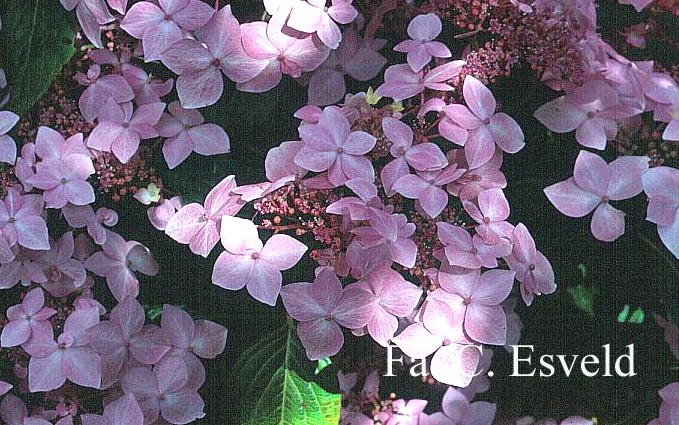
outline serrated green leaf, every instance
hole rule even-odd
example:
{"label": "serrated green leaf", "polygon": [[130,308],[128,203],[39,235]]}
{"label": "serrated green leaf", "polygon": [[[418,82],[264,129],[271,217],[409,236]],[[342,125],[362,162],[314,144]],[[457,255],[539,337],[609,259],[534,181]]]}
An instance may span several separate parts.
{"label": "serrated green leaf", "polygon": [[274,376],[282,368],[296,371],[304,380],[313,378],[314,363],[309,361],[297,336],[294,323],[289,317],[283,325],[266,337],[261,339],[244,351],[232,369],[232,379],[234,379],[235,388],[241,400],[241,409],[245,416],[248,412],[252,410],[261,396],[266,390]]}
{"label": "serrated green leaf", "polygon": [[3,51],[2,65],[5,69],[11,92],[11,100],[5,108],[23,116],[48,90],[52,81],[59,73],[63,65],[67,63],[75,52],[73,44],[74,34],[69,25],[67,11],[55,0],[5,0],[0,10],[2,15],[3,27],[0,33],[0,46]]}
{"label": "serrated green leaf", "polygon": [[314,370],[314,374],[317,375],[322,372],[325,368],[331,365],[332,363],[331,359],[328,357],[318,360],[316,369]]}
{"label": "serrated green leaf", "polygon": [[272,377],[254,409],[249,414],[246,425],[334,425],[339,423],[341,406],[341,395],[329,393],[314,383],[305,381],[293,371],[282,367]]}

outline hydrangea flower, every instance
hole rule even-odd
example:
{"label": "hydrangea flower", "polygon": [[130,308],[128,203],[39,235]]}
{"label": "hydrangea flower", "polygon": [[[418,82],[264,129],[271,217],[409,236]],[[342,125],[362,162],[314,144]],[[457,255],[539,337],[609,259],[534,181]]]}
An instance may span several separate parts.
{"label": "hydrangea flower", "polygon": [[90,205],[78,206],[69,203],[65,206],[61,210],[70,227],[77,228],[81,228],[86,227],[88,233],[92,238],[96,244],[101,245],[105,243],[107,234],[105,226],[110,227],[115,226],[118,221],[118,215],[116,211],[104,207],[98,208],[96,213]]}
{"label": "hydrangea flower", "polygon": [[455,316],[463,321],[464,330],[469,337],[478,342],[494,345],[504,345],[506,341],[506,316],[500,304],[509,296],[514,282],[515,272],[504,270],[490,270],[483,273],[477,269],[463,274],[439,273],[439,282],[444,291],[451,295],[446,299]]}
{"label": "hydrangea flower", "polygon": [[408,282],[398,273],[389,267],[383,266],[372,271],[365,279],[347,287],[356,287],[375,296],[374,311],[372,317],[367,324],[367,331],[376,342],[385,347],[394,335],[398,328],[398,317],[405,317],[411,314],[417,305],[422,294],[421,289]]}
{"label": "hydrangea flower", "polygon": [[408,64],[400,64],[391,66],[386,69],[384,76],[384,83],[375,92],[376,95],[389,97],[396,101],[401,101],[414,96],[422,92],[426,89],[441,91],[450,91],[455,90],[453,86],[447,84],[448,81],[456,79],[465,63],[463,60],[456,60],[443,65],[438,66],[425,74],[424,71],[414,72]]}
{"label": "hydrangea flower", "polygon": [[7,134],[16,124],[19,120],[19,116],[9,111],[0,111],[0,161],[11,165],[15,164],[17,153],[17,149],[15,141],[9,136]]}
{"label": "hydrangea flower", "polygon": [[352,329],[357,329],[367,325],[374,310],[375,296],[356,287],[343,288],[339,280],[332,269],[324,268],[317,275],[313,283],[302,282],[289,284],[281,289],[281,297],[286,310],[291,317],[298,321],[297,332],[310,360],[316,360],[338,354],[344,343],[344,337],[340,326]]}
{"label": "hydrangea flower", "polygon": [[454,317],[452,310],[445,302],[432,298],[428,298],[422,314],[422,321],[411,324],[391,340],[408,356],[415,359],[423,359],[434,353],[430,363],[429,363],[432,376],[440,382],[465,388],[470,383],[478,365],[480,357],[479,351],[473,346],[473,342],[463,332],[461,318]]}
{"label": "hydrangea flower", "polygon": [[473,236],[463,228],[444,222],[438,222],[437,225],[438,230],[437,234],[439,239],[445,246],[444,251],[446,259],[450,265],[462,267],[470,269],[491,268],[498,267],[497,258],[503,257],[507,255],[511,252],[511,244],[506,240],[491,244],[486,243],[478,233]]}
{"label": "hydrangea flower", "polygon": [[76,73],[74,79],[80,84],[87,87],[81,95],[79,99],[79,108],[82,115],[87,121],[92,122],[98,117],[101,109],[109,98],[118,103],[124,103],[134,100],[135,94],[132,88],[124,77],[118,74],[107,74],[101,77],[101,67],[97,64],[93,64],[88,70],[86,75],[81,73]]}
{"label": "hydrangea flower", "polygon": [[399,178],[410,174],[409,166],[419,171],[439,171],[448,165],[448,160],[438,146],[433,143],[422,143],[413,145],[413,131],[408,125],[393,117],[383,117],[382,122],[382,128],[385,136],[391,141],[390,154],[394,159],[384,166],[380,175],[386,194],[390,197],[394,192],[392,187]]}
{"label": "hydrangea flower", "polygon": [[511,254],[505,258],[511,269],[516,272],[516,279],[522,284],[520,287],[522,297],[527,306],[531,305],[535,295],[550,294],[556,291],[555,277],[551,265],[545,256],[537,250],[533,239],[525,225],[519,224],[514,228],[512,241],[513,247]]}
{"label": "hydrangea flower", "polygon": [[268,61],[266,67],[255,77],[243,83],[236,85],[239,90],[258,93],[267,91],[278,85],[284,73],[294,78],[300,77],[302,73],[314,70],[327,58],[330,50],[314,36],[301,33],[287,28],[283,31],[286,17],[282,15],[276,15],[268,22],[254,22],[241,25],[242,42],[246,54],[254,59]]}
{"label": "hydrangea flower", "polygon": [[334,107],[326,107],[321,114],[318,124],[307,124],[299,127],[299,132],[304,145],[295,157],[295,164],[315,172],[328,171],[328,180],[335,186],[343,185],[349,180],[359,178],[371,181],[375,178],[372,163],[364,155],[374,148],[376,141],[375,137],[363,131],[351,131],[349,122],[344,114]]}
{"label": "hydrangea flower", "polygon": [[18,187],[10,187],[8,190],[4,200],[0,200],[0,229],[9,246],[13,246],[17,243],[23,247],[35,250],[46,250],[50,249],[47,225],[41,216],[43,209],[43,198],[39,195],[21,195]]}
{"label": "hydrangea flower", "polygon": [[193,253],[206,258],[220,239],[221,218],[226,215],[233,216],[238,213],[244,204],[240,197],[231,193],[236,187],[235,177],[231,175],[226,177],[209,192],[204,201],[204,206],[197,203],[190,203],[180,208],[168,221],[165,231],[168,236],[180,243],[187,244]]}
{"label": "hydrangea flower", "polygon": [[223,73],[234,82],[243,83],[252,79],[262,72],[269,62],[261,58],[255,59],[246,55],[241,44],[241,27],[231,11],[231,6],[227,5],[215,14],[210,20],[197,34],[197,40],[191,39],[184,39],[175,44],[162,55],[162,61],[169,69],[178,74],[177,87],[179,98],[183,107],[192,109],[206,106],[216,103],[223,93]]}
{"label": "hydrangea flower", "polygon": [[449,387],[444,394],[442,402],[442,412],[438,412],[428,417],[420,418],[420,425],[492,425],[495,418],[497,407],[495,404],[483,401],[471,403],[469,399],[457,388]]}
{"label": "hydrangea flower", "polygon": [[123,163],[127,163],[136,152],[142,139],[149,139],[159,136],[154,127],[161,117],[166,105],[161,102],[144,105],[140,105],[135,111],[131,103],[119,105],[112,99],[108,99],[100,111],[99,116],[99,123],[92,131],[87,140],[87,146],[100,151],[111,152]]}
{"label": "hydrangea flower", "polygon": [[162,149],[164,157],[169,168],[173,169],[187,158],[192,151],[202,155],[216,155],[230,152],[230,144],[228,134],[217,124],[205,123],[203,117],[198,111],[182,108],[179,102],[172,102],[168,107],[169,114],[164,113],[156,127],[160,136],[168,138],[164,141]]}
{"label": "hydrangea flower", "polygon": [[407,221],[407,217],[402,214],[392,214],[390,215],[377,217],[371,221],[370,226],[363,226],[352,229],[351,232],[358,236],[361,245],[366,248],[374,247],[385,244],[393,261],[407,268],[412,268],[415,264],[418,248],[411,238],[414,233],[416,228],[414,224]]}
{"label": "hydrangea flower", "polygon": [[10,321],[4,325],[0,339],[0,346],[5,347],[11,347],[18,346],[25,343],[31,338],[41,338],[39,337],[53,338],[53,331],[51,323],[47,320],[57,312],[52,308],[44,306],[44,294],[41,288],[35,288],[26,294],[21,304],[11,307],[7,311],[7,317]]}
{"label": "hydrangea flower", "polygon": [[524,147],[524,134],[516,121],[505,113],[496,113],[496,101],[491,91],[477,79],[472,76],[467,76],[464,81],[463,88],[463,94],[467,107],[459,105],[449,105],[443,108],[447,118],[456,126],[469,132],[466,140],[459,140],[457,131],[449,131],[447,127],[438,126],[442,136],[453,142],[464,146],[465,155],[470,167],[477,168],[490,160],[495,152],[496,146],[508,153],[516,153]]}
{"label": "hydrangea flower", "polygon": [[159,267],[151,255],[149,249],[137,241],[126,241],[117,233],[107,230],[106,242],[101,245],[102,251],[96,252],[87,258],[85,262],[85,267],[97,275],[105,277],[109,288],[116,300],[121,301],[128,296],[137,297],[139,290],[139,282],[134,272],[139,272],[148,276],[156,276]]}
{"label": "hydrangea flower", "polygon": [[159,205],[152,207],[147,210],[147,215],[152,225],[157,229],[163,231],[165,230],[170,219],[182,206],[181,197],[177,196],[169,199],[164,199]]}
{"label": "hydrangea flower", "polygon": [[675,257],[679,258],[679,171],[673,168],[661,166],[647,170],[642,176],[642,183],[644,191],[649,199],[649,203],[647,211],[647,220],[657,224],[658,228],[658,234],[665,245]]}
{"label": "hydrangea flower", "polygon": [[621,157],[608,164],[598,155],[581,150],[575,162],[574,176],[566,180],[550,186],[544,189],[545,194],[552,204],[562,213],[568,216],[577,218],[585,216],[594,211],[591,224],[591,231],[595,238],[607,242],[613,241],[624,234],[624,213],[611,206],[609,202],[627,199],[638,195],[642,190],[642,175],[648,168],[648,158],[640,156],[627,156]]}
{"label": "hydrangea flower", "polygon": [[108,425],[131,424],[143,424],[144,420],[143,414],[141,408],[132,394],[126,394],[108,404],[104,408],[103,415],[88,414],[84,414],[80,416],[83,425]]}
{"label": "hydrangea flower", "polygon": [[68,203],[76,205],[85,205],[95,202],[94,190],[88,181],[90,175],[96,173],[90,157],[82,154],[70,154],[61,159],[49,157],[42,159],[36,166],[36,173],[28,179],[32,186],[43,190],[43,198],[48,208],[62,208]]}
{"label": "hydrangea flower", "polygon": [[249,220],[225,215],[221,222],[221,241],[225,249],[216,260],[212,276],[213,283],[227,289],[238,290],[246,286],[249,293],[257,300],[269,305],[275,305],[282,283],[282,276],[280,271],[292,268],[302,257],[308,248],[302,243],[287,235],[276,234],[269,238],[265,244],[260,240],[256,226]]}
{"label": "hydrangea flower", "polygon": [[299,31],[307,33],[316,33],[320,40],[327,46],[332,49],[337,49],[342,41],[342,34],[336,22],[342,24],[348,24],[355,20],[358,15],[358,11],[351,4],[353,0],[332,0],[330,8],[326,6],[326,0],[304,0],[294,3],[292,8],[286,25]]}
{"label": "hydrangea flower", "polygon": [[36,257],[35,251],[28,250],[24,248],[14,249],[17,252],[15,258],[11,261],[0,265],[0,289],[7,289],[12,287],[19,283],[23,286],[28,286],[32,283],[37,283],[41,284],[46,282],[47,278],[39,265],[34,261]]}
{"label": "hydrangea flower", "polygon": [[440,19],[435,13],[429,13],[416,16],[410,21],[407,30],[410,40],[405,40],[397,44],[394,48],[395,51],[400,52],[407,53],[407,61],[409,65],[414,72],[419,72],[431,61],[432,57],[441,58],[447,58],[452,56],[452,54],[446,45],[440,42],[434,41],[440,34],[442,30],[442,24]]}
{"label": "hydrangea flower", "polygon": [[142,69],[132,65],[124,66],[123,76],[134,92],[134,99],[137,105],[156,103],[161,101],[161,97],[168,95],[172,90],[174,86],[174,80],[171,78],[165,81],[158,79],[154,79]]}
{"label": "hydrangea flower", "polygon": [[460,149],[453,149],[446,154],[450,163],[458,163],[458,168],[467,169],[458,179],[450,183],[447,187],[448,192],[458,197],[462,200],[471,200],[477,197],[482,191],[492,188],[498,188],[503,189],[508,185],[505,176],[500,170],[502,165],[503,155],[501,149],[496,149],[494,154],[488,162],[476,168],[470,168],[466,160],[464,150]]}
{"label": "hydrangea flower", "polygon": [[388,61],[377,52],[384,46],[387,40],[362,38],[358,34],[356,27],[350,27],[343,34],[343,41],[337,49],[330,52],[328,57],[314,73],[309,81],[308,94],[308,100],[310,104],[323,106],[333,104],[342,100],[346,93],[345,75],[357,81],[368,81],[375,77]]}
{"label": "hydrangea flower", "polygon": [[110,23],[115,19],[110,13],[104,0],[60,0],[60,2],[65,9],[69,11],[75,9],[79,24],[87,38],[98,48],[103,48],[101,37],[101,26]]}
{"label": "hydrangea flower", "polygon": [[144,325],[145,316],[144,309],[135,298],[128,296],[111,310],[109,321],[101,321],[88,329],[90,344],[94,351],[101,355],[102,369],[102,388],[108,388],[119,379],[126,366],[132,365],[137,363],[147,365],[156,364],[171,349],[170,344],[164,333],[155,325]]}
{"label": "hydrangea flower", "polygon": [[125,393],[134,395],[143,412],[144,422],[150,424],[156,422],[159,416],[171,424],[186,424],[201,418],[205,416],[203,400],[196,391],[185,387],[188,377],[188,371],[186,366],[180,358],[173,356],[166,356],[151,370],[144,367],[140,367],[128,370],[122,379],[122,388]]}
{"label": "hydrangea flower", "polygon": [[50,337],[33,338],[24,348],[31,356],[29,364],[28,387],[31,392],[44,391],[49,391],[59,388],[68,380],[79,385],[92,388],[99,388],[101,383],[101,365],[99,356],[95,353],[89,345],[89,340],[86,330],[99,322],[99,310],[97,306],[74,310],[65,321],[62,333],[56,342]]}
{"label": "hydrangea flower", "polygon": [[463,174],[465,170],[457,168],[457,164],[452,164],[441,170],[435,171],[417,171],[417,174],[408,174],[400,178],[394,183],[391,189],[409,199],[417,199],[419,205],[429,217],[436,218],[444,209],[448,203],[448,193],[442,187],[456,180]]}
{"label": "hydrangea flower", "polygon": [[184,38],[184,31],[194,31],[205,25],[214,13],[214,9],[207,4],[199,0],[161,0],[156,4],[146,1],[135,3],[129,10],[120,24],[121,28],[134,37],[143,41],[144,59],[147,62],[160,59],[162,53],[166,51],[171,46]]}
{"label": "hydrangea flower", "polygon": [[492,188],[480,192],[477,198],[478,206],[470,201],[463,201],[464,208],[470,216],[477,224],[476,231],[483,239],[487,244],[497,244],[502,237],[510,239],[513,231],[513,226],[506,221],[510,213],[510,206],[502,190],[498,188]]}
{"label": "hydrangea flower", "polygon": [[73,232],[67,232],[60,237],[58,241],[50,241],[50,251],[40,251],[35,254],[35,262],[42,270],[42,274],[47,278],[42,284],[43,288],[55,297],[63,297],[69,295],[84,284],[86,279],[86,273],[85,268],[80,260],[73,258],[75,247]]}
{"label": "hydrangea flower", "polygon": [[167,304],[162,307],[161,328],[163,334],[172,347],[168,354],[182,358],[186,364],[189,376],[186,386],[197,391],[203,384],[205,380],[205,369],[198,358],[213,359],[224,351],[227,337],[227,329],[216,323],[206,320],[193,320],[188,313],[176,307]]}
{"label": "hydrangea flower", "polygon": [[583,146],[601,150],[605,149],[607,140],[615,139],[618,129],[617,120],[627,118],[638,114],[642,111],[634,107],[623,104],[617,91],[603,80],[592,80],[562,96],[541,106],[534,114],[537,119],[550,130],[557,133],[566,133],[576,130],[575,139]]}

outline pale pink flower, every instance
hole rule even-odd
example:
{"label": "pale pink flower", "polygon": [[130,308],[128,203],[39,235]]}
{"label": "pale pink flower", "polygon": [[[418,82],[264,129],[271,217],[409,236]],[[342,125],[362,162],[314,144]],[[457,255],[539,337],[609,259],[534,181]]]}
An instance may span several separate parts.
{"label": "pale pink flower", "polygon": [[132,394],[127,394],[108,404],[104,407],[103,415],[85,414],[80,416],[83,425],[103,425],[142,424],[144,420],[143,414],[141,408]]}
{"label": "pale pink flower", "polygon": [[68,202],[77,205],[86,205],[95,202],[94,190],[88,181],[89,176],[95,172],[91,157],[81,154],[71,154],[62,159],[52,158],[45,158],[36,165],[36,174],[28,179],[31,185],[43,190],[43,198],[48,208],[63,208]]}
{"label": "pale pink flower", "polygon": [[463,201],[463,206],[472,219],[477,222],[476,231],[483,239],[487,244],[496,244],[503,238],[512,239],[513,226],[506,221],[510,213],[510,207],[502,189],[496,188],[490,188],[479,193],[476,204],[470,201]]}
{"label": "pale pink flower", "polygon": [[115,19],[110,13],[104,0],[60,0],[60,2],[65,9],[69,11],[76,9],[76,13],[80,26],[88,39],[98,48],[103,48],[101,37],[101,25],[107,24],[111,22]]}
{"label": "pale pink flower", "polygon": [[410,199],[417,199],[419,205],[429,217],[436,218],[445,208],[449,202],[448,194],[442,187],[456,180],[463,174],[465,170],[457,168],[457,164],[453,164],[437,171],[417,171],[417,174],[408,174],[400,178],[393,183],[392,190]]}
{"label": "pale pink flower", "polygon": [[197,203],[191,203],[182,207],[168,219],[165,231],[167,235],[179,243],[188,244],[192,252],[206,258],[219,240],[222,217],[226,215],[233,216],[238,213],[244,204],[240,197],[232,193],[236,186],[235,177],[231,175],[226,177],[209,192],[205,199],[204,206]]}
{"label": "pale pink flower", "polygon": [[435,13],[429,13],[416,16],[410,22],[407,30],[410,40],[405,40],[401,42],[394,47],[394,51],[407,53],[407,61],[409,65],[414,72],[419,72],[423,68],[431,61],[432,57],[439,58],[447,58],[452,56],[452,54],[446,45],[440,42],[434,41],[440,34],[442,30],[442,24],[440,19]]}
{"label": "pale pink flower", "polygon": [[358,11],[351,4],[353,0],[331,0],[331,7],[326,7],[326,0],[302,0],[294,3],[291,10],[287,23],[288,26],[304,33],[316,33],[319,39],[327,46],[332,49],[338,49],[342,40],[342,34],[337,24],[348,24],[355,20],[358,15]]}
{"label": "pale pink flower", "polygon": [[289,284],[281,289],[281,296],[286,310],[291,317],[299,322],[297,326],[297,332],[310,360],[316,360],[337,354],[341,349],[344,343],[344,338],[340,325],[353,330],[367,325],[373,312],[375,299],[373,295],[358,288],[344,288],[332,269],[324,268],[318,274],[313,283],[306,282]]}
{"label": "pale pink flower", "polygon": [[125,103],[133,100],[136,95],[125,78],[118,74],[108,74],[101,76],[101,69],[98,64],[94,64],[88,70],[86,75],[81,73],[76,73],[74,79],[80,84],[87,87],[81,95],[79,99],[79,108],[83,116],[87,121],[92,122],[98,117],[101,109],[109,98],[118,103]]}
{"label": "pale pink flower", "polygon": [[663,166],[650,169],[642,175],[642,183],[644,191],[649,199],[646,219],[656,224],[660,238],[665,245],[675,257],[679,258],[679,171],[673,168]]}
{"label": "pale pink flower", "polygon": [[424,71],[414,72],[408,64],[400,64],[391,66],[386,69],[384,76],[384,83],[375,92],[376,95],[389,97],[396,101],[401,101],[417,95],[427,89],[438,91],[451,91],[455,88],[446,82],[456,79],[465,63],[463,60],[456,60],[434,68],[425,74]]}
{"label": "pale pink flower", "polygon": [[444,222],[438,222],[438,239],[445,245],[444,252],[449,265],[462,267],[470,269],[491,268],[498,267],[497,258],[503,257],[509,254],[512,248],[508,240],[499,240],[495,243],[491,244],[486,243],[479,234],[473,236],[466,230],[460,227]]}
{"label": "pale pink flower", "polygon": [[504,175],[500,170],[503,159],[503,154],[500,149],[496,149],[494,154],[488,162],[476,168],[470,168],[466,160],[464,150],[460,149],[454,149],[449,151],[446,155],[450,163],[457,163],[458,168],[467,169],[458,179],[450,183],[447,187],[448,192],[458,197],[462,200],[471,200],[477,197],[479,193],[487,189],[494,188],[504,189],[508,184]]}
{"label": "pale pink flower", "polygon": [[53,338],[53,331],[51,323],[47,320],[57,312],[52,308],[44,306],[44,294],[41,288],[36,288],[27,293],[21,304],[10,307],[7,311],[7,317],[9,321],[4,325],[0,339],[0,346],[5,347],[13,347],[26,343],[29,339],[42,337]]}
{"label": "pale pink flower", "polygon": [[215,263],[212,278],[213,283],[227,289],[238,290],[246,286],[251,296],[259,301],[269,305],[275,305],[282,283],[282,276],[280,272],[292,268],[300,260],[308,248],[302,243],[287,235],[276,234],[269,238],[265,244],[260,240],[256,226],[249,220],[225,215],[221,221],[221,242],[225,249],[220,255]]}
{"label": "pale pink flower", "polygon": [[411,238],[415,231],[415,224],[407,222],[407,217],[402,214],[385,215],[373,219],[369,226],[365,226],[354,228],[351,232],[357,235],[360,243],[363,247],[368,248],[375,247],[383,244],[386,245],[392,260],[407,268],[412,268],[415,264],[417,253],[417,246]]}
{"label": "pale pink flower", "polygon": [[550,294],[556,291],[555,277],[551,265],[545,256],[537,250],[533,239],[525,225],[520,224],[515,227],[513,234],[513,249],[511,254],[505,258],[511,270],[516,271],[516,279],[522,284],[520,288],[522,297],[526,305],[530,306],[533,300],[535,295]]}
{"label": "pale pink flower", "polygon": [[67,232],[60,237],[58,241],[50,241],[51,249],[47,251],[35,252],[35,263],[42,269],[42,273],[46,278],[45,282],[41,283],[42,287],[52,295],[56,297],[63,297],[69,295],[86,282],[86,273],[85,268],[80,260],[74,258],[75,242],[72,232]]}
{"label": "pale pink flower", "polygon": [[9,111],[0,111],[0,161],[11,165],[15,164],[17,153],[17,147],[15,141],[9,136],[7,134],[16,124],[19,120],[19,116]]}
{"label": "pale pink flower", "polygon": [[29,249],[38,250],[49,250],[49,239],[47,226],[44,220],[41,216],[43,209],[43,198],[39,195],[21,195],[18,187],[10,187],[4,200],[0,200],[0,230],[10,246],[17,244]]}

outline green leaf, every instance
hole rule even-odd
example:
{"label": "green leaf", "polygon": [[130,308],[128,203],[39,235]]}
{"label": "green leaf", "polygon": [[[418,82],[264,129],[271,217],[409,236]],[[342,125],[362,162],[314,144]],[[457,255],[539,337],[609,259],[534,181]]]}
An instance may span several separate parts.
{"label": "green leaf", "polygon": [[284,324],[270,335],[259,340],[243,352],[233,368],[231,375],[234,383],[234,392],[239,395],[242,415],[243,419],[249,418],[251,412],[256,410],[257,406],[267,401],[261,400],[273,384],[281,383],[282,370],[294,371],[303,379],[312,380],[315,366],[313,362],[309,361],[296,333],[296,329],[292,320],[288,317]]}
{"label": "green leaf", "polygon": [[291,370],[281,366],[274,374],[254,409],[249,413],[246,425],[333,425],[339,423],[341,406],[341,394],[332,394],[324,390],[316,384],[304,380]]}
{"label": "green leaf", "polygon": [[582,285],[576,285],[578,286],[569,287],[567,290],[572,300],[577,308],[582,311],[588,314],[589,316],[594,317],[594,312],[593,308],[594,302],[594,297],[597,291],[593,288]]}
{"label": "green leaf", "polygon": [[638,307],[632,314],[630,318],[629,319],[629,323],[636,324],[642,324],[645,318],[645,314],[642,308]]}
{"label": "green leaf", "polygon": [[317,375],[322,372],[325,368],[331,365],[332,363],[331,359],[328,357],[318,360],[316,369],[314,370],[314,374]]}
{"label": "green leaf", "polygon": [[12,96],[6,108],[23,116],[48,90],[52,81],[59,73],[63,65],[69,61],[75,52],[74,44],[74,34],[69,25],[67,11],[55,0],[5,0],[0,8],[3,24],[0,34],[0,46],[3,51],[2,65],[5,69]]}
{"label": "green leaf", "polygon": [[627,319],[629,314],[630,308],[630,307],[627,303],[619,314],[617,318],[617,321],[620,323],[624,323]]}

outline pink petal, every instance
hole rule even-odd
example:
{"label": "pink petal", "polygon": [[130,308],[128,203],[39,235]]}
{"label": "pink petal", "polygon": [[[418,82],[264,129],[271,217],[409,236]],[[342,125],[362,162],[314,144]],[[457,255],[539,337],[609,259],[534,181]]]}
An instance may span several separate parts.
{"label": "pink petal", "polygon": [[570,217],[578,218],[583,217],[593,211],[601,201],[600,198],[579,188],[572,177],[568,179],[545,188],[544,192],[552,204],[562,213]]}
{"label": "pink petal", "polygon": [[308,249],[306,245],[287,235],[278,234],[271,237],[266,243],[260,253],[261,260],[266,262],[274,267],[278,270],[286,270],[291,268],[296,265]]}
{"label": "pink petal", "polygon": [[578,186],[584,190],[601,198],[607,195],[607,190],[611,177],[611,171],[608,164],[598,155],[582,150],[579,154],[575,162],[573,179]]}
{"label": "pink petal", "polygon": [[609,164],[610,174],[610,182],[607,189],[607,194],[611,200],[621,200],[630,198],[636,196],[643,190],[642,183],[642,177],[649,166],[649,158],[644,156],[625,156],[617,159]]}
{"label": "pink petal", "polygon": [[476,371],[480,357],[478,347],[471,345],[462,345],[453,343],[447,346],[442,347],[435,353],[431,361],[430,368],[433,377],[443,383],[460,387],[465,387],[469,385]]}
{"label": "pink petal", "polygon": [[244,287],[251,279],[254,262],[248,255],[235,255],[225,251],[220,254],[214,265],[212,276],[212,282],[217,285],[225,289],[238,290]]}
{"label": "pink petal", "polygon": [[579,125],[576,131],[576,139],[581,145],[595,149],[605,150],[607,138],[603,120],[595,118],[587,119]]}
{"label": "pink petal", "polygon": [[624,224],[624,218],[625,214],[621,211],[614,208],[606,202],[599,205],[594,212],[591,223],[591,229],[593,236],[599,240],[606,242],[612,242],[624,234],[625,227]]}
{"label": "pink petal", "polygon": [[484,120],[492,117],[495,112],[496,106],[496,102],[490,90],[477,79],[472,76],[467,76],[464,81],[463,90],[464,99],[469,107],[474,113],[478,117],[482,120]]}
{"label": "pink petal", "polygon": [[223,76],[219,69],[212,67],[203,71],[190,74],[184,74],[179,77],[176,85],[179,98],[183,107],[192,109],[199,108],[211,105],[217,102],[223,93]]}
{"label": "pink petal", "polygon": [[510,153],[515,153],[522,149],[525,145],[524,140],[524,135],[518,123],[508,115],[503,113],[498,113],[492,116],[490,123],[488,127],[497,146],[505,152]]}
{"label": "pink petal", "polygon": [[311,321],[299,323],[297,327],[297,332],[304,347],[308,358],[313,361],[326,357],[332,356],[338,353],[342,347],[344,342],[344,338],[341,330],[338,324],[333,320],[328,321],[323,318]]}
{"label": "pink petal", "polygon": [[587,113],[568,102],[565,95],[541,106],[534,115],[538,120],[550,130],[559,133],[567,133],[572,131],[579,127],[587,118]]}

